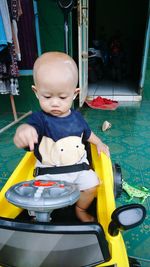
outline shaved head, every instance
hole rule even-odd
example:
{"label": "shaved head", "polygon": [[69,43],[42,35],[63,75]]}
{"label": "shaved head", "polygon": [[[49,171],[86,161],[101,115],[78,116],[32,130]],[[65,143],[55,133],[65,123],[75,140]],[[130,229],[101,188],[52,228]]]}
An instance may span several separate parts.
{"label": "shaved head", "polygon": [[35,61],[33,69],[33,74],[35,85],[35,86],[39,87],[38,86],[41,82],[41,80],[50,81],[54,84],[56,82],[57,84],[60,83],[60,87],[63,83],[70,83],[72,87],[72,88],[76,88],[78,81],[78,70],[76,64],[72,58],[68,55],[64,53],[60,52],[48,52],[43,54]]}

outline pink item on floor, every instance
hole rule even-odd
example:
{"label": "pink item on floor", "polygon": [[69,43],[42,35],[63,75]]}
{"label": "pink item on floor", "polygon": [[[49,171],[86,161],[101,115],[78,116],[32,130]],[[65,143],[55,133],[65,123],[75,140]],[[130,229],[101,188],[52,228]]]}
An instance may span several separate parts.
{"label": "pink item on floor", "polygon": [[98,96],[98,97],[90,101],[87,100],[85,101],[88,106],[94,109],[112,110],[115,110],[118,106],[119,105],[118,101],[110,100],[112,99],[103,98]]}

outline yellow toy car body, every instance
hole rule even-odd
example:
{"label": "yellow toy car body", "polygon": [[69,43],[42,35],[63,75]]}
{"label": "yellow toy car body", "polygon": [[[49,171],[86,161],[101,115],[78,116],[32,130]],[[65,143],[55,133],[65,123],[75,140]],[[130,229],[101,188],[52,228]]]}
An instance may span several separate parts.
{"label": "yellow toy car body", "polygon": [[[92,166],[95,171],[100,179],[101,183],[97,191],[97,216],[98,224],[100,224],[104,231],[106,239],[108,243],[108,248],[110,256],[108,260],[94,265],[91,264],[83,266],[97,266],[97,267],[107,266],[130,267],[129,263],[125,245],[120,231],[114,236],[110,234],[108,230],[110,223],[112,220],[111,216],[116,208],[115,204],[114,189],[114,181],[112,165],[111,160],[105,154],[101,153],[101,156],[98,156],[95,146],[92,145],[91,148]],[[5,197],[5,194],[9,188],[16,184],[24,181],[28,181],[33,179],[33,171],[35,164],[36,160],[32,152],[27,152],[24,157],[19,164],[12,174],[3,188],[0,193],[0,218],[2,218],[2,221],[8,220],[7,225],[5,228],[6,232],[9,227],[9,220],[12,222],[22,211],[22,209],[13,205],[14,204],[9,203]],[[69,262],[65,267],[76,266]],[[48,266],[46,265],[34,265],[33,263],[32,267],[43,266]],[[4,267],[3,262],[0,257],[0,265]],[[28,267],[28,265],[16,265],[16,267],[21,267],[23,266]],[[51,227],[50,223],[47,227]],[[2,242],[0,236],[0,244]],[[82,228],[83,223],[81,223]],[[60,264],[56,266],[61,266]],[[53,267],[55,266],[49,265]],[[80,255],[77,256],[80,257]]]}

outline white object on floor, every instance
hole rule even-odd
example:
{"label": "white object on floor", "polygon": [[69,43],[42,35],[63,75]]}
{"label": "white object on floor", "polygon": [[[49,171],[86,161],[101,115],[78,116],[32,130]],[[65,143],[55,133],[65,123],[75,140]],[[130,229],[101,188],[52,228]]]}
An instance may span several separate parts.
{"label": "white object on floor", "polygon": [[112,124],[110,122],[106,121],[104,121],[102,125],[102,131],[105,131],[111,128]]}

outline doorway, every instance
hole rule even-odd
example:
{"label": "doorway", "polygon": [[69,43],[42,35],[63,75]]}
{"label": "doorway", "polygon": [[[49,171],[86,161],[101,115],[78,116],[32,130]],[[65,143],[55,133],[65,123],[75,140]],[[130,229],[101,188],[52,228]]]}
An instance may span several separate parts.
{"label": "doorway", "polygon": [[111,1],[107,0],[94,0],[96,1],[89,0],[89,48],[99,49],[102,63],[101,70],[102,74],[97,77],[89,77],[89,85],[88,96],[95,95],[93,96],[101,95],[107,97],[113,96],[117,100],[141,100],[140,82],[142,65],[142,61],[144,46],[145,36],[147,21],[149,1],[145,1],[139,0],[135,1],[125,0],[115,0]]}
{"label": "doorway", "polygon": [[[89,0],[89,39],[88,43],[89,49],[93,48],[100,51],[99,55],[101,60],[100,67],[101,69],[99,77],[91,77],[89,72],[88,84],[88,91],[87,95],[89,99],[98,96],[108,97],[120,101],[139,101],[142,99],[140,82],[142,69],[146,33],[148,17],[149,0],[138,0],[134,1],[126,0],[115,0],[111,1],[107,0]],[[113,49],[119,52],[119,64],[116,66],[112,59],[113,55],[112,54]],[[119,47],[113,47],[113,42],[118,42]],[[91,66],[89,61],[89,71]]]}

